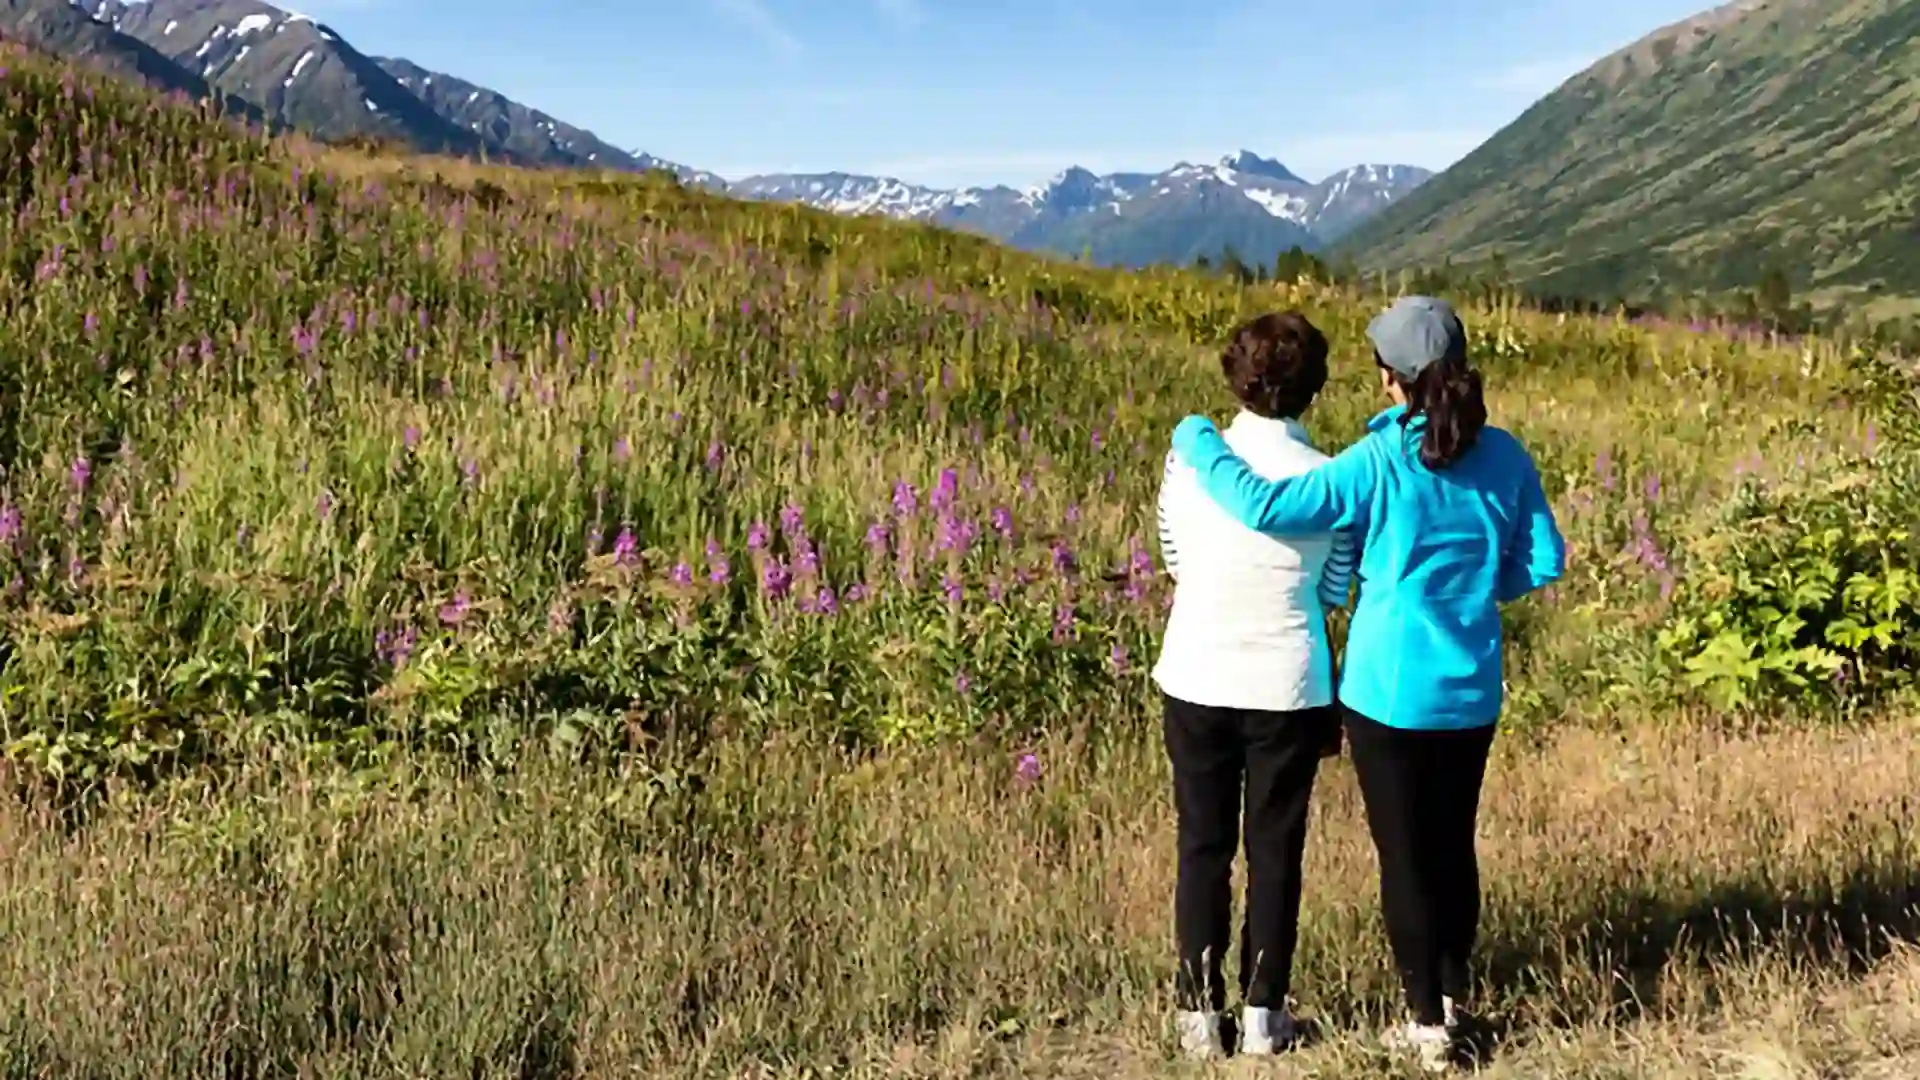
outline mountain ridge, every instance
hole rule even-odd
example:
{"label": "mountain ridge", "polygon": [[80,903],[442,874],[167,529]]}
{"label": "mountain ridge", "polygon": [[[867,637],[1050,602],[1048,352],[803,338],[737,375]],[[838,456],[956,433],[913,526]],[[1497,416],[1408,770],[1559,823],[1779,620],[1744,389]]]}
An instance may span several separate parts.
{"label": "mountain ridge", "polygon": [[[1316,250],[1432,177],[1431,171],[1411,165],[1361,164],[1337,171],[1317,183],[1309,183],[1278,162],[1244,149],[1208,165],[1182,161],[1159,173],[1117,172],[1103,175],[1072,165],[1043,183],[1024,188],[1001,185],[946,188],[912,184],[895,178],[840,172],[772,174],[745,177],[731,186],[731,193],[749,198],[799,202],[840,213],[871,213],[986,233],[1018,246],[1074,255],[1089,250],[1097,262],[1127,265],[1190,260],[1230,248],[1255,262],[1268,263],[1293,245]],[[1203,241],[1182,239],[1182,234],[1214,237]]]}
{"label": "mountain ridge", "polygon": [[1795,291],[1824,305],[1919,296],[1920,177],[1910,165],[1920,155],[1920,0],[1739,0],[1655,30],[1572,77],[1433,181],[1349,233],[1335,248],[1366,268],[1384,270],[1500,260],[1515,281],[1558,295],[1652,300],[1673,292],[1724,292],[1754,288],[1771,272],[1786,275]]}
{"label": "mountain ridge", "polygon": [[1096,173],[1076,165],[1031,188],[1002,185],[940,189],[855,173],[772,174],[728,180],[713,173],[611,144],[589,131],[489,88],[401,57],[363,53],[329,25],[260,0],[0,0],[0,30],[60,29],[38,33],[39,47],[74,58],[105,53],[123,73],[194,97],[221,96],[274,125],[299,130],[325,141],[395,143],[430,153],[491,157],[510,164],[558,168],[668,171],[684,183],[740,198],[795,202],[846,214],[874,213],[982,234],[1017,247],[1126,266],[1187,262],[1232,251],[1250,263],[1269,264],[1292,246],[1316,251],[1431,178],[1430,171],[1409,165],[1362,164],[1310,183],[1277,161],[1244,149],[1208,165],[1182,161],[1160,172]]}

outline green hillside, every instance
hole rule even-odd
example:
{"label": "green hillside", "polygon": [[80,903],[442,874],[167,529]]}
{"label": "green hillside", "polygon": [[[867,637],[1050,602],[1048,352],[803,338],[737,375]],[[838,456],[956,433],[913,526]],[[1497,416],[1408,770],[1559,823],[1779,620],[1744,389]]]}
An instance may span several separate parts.
{"label": "green hillside", "polygon": [[1371,269],[1470,263],[1500,255],[1516,278],[1562,295],[1628,296],[1752,287],[1774,265],[1785,271],[1797,292],[1825,298],[1920,295],[1920,124],[1920,0],[1747,0],[1663,29],[1572,78],[1464,159],[1347,238],[1341,249]]}

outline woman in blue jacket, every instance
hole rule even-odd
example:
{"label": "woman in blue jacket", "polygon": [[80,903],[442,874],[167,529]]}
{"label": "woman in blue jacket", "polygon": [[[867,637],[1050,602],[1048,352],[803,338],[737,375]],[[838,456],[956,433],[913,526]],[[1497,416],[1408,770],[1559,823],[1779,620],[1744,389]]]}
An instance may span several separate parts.
{"label": "woman in blue jacket", "polygon": [[1338,691],[1381,872],[1381,903],[1412,1017],[1389,1033],[1390,1044],[1416,1053],[1427,1067],[1444,1071],[1454,1052],[1456,1001],[1464,998],[1481,902],[1474,836],[1480,791],[1503,695],[1501,606],[1559,579],[1564,570],[1565,546],[1530,455],[1510,433],[1488,426],[1480,376],[1468,363],[1464,327],[1449,304],[1429,297],[1406,297],[1375,318],[1368,328],[1383,389],[1394,404],[1369,422],[1369,435],[1312,472],[1270,482],[1247,468],[1204,417],[1188,416],[1174,432],[1173,449],[1196,473],[1209,496],[1245,525],[1275,535],[1347,530],[1360,539],[1359,584]]}

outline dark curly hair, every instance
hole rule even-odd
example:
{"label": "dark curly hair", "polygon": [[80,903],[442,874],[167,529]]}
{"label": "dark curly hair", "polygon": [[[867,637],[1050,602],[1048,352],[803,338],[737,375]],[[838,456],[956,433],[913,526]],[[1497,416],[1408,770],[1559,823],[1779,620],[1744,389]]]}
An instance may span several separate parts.
{"label": "dark curly hair", "polygon": [[1298,311],[1260,315],[1236,328],[1222,354],[1222,370],[1234,393],[1247,410],[1262,417],[1293,419],[1305,411],[1327,382],[1329,346],[1325,335]]}

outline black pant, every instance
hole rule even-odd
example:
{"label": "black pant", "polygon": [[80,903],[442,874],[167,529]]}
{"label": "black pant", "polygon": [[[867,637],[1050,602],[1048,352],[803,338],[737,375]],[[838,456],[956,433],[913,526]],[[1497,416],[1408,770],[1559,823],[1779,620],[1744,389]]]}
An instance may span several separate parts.
{"label": "black pant", "polygon": [[1241,934],[1239,985],[1245,1005],[1278,1008],[1286,1003],[1298,930],[1302,862],[1311,792],[1321,757],[1339,727],[1337,713],[1331,708],[1286,712],[1229,709],[1197,705],[1166,696],[1164,733],[1173,773],[1178,835],[1175,919],[1180,966],[1177,989],[1181,1009],[1218,1011],[1226,1004],[1220,969],[1231,935],[1231,867],[1239,845],[1243,788],[1247,863],[1247,896]]}
{"label": "black pant", "polygon": [[1495,727],[1451,731],[1415,731],[1388,727],[1346,708],[1347,735],[1381,869],[1380,895],[1390,944],[1415,1021],[1433,1025],[1443,1021],[1443,995],[1462,1000],[1468,988],[1470,956],[1475,942],[1480,910],[1480,888],[1475,843],[1478,803]]}

